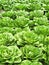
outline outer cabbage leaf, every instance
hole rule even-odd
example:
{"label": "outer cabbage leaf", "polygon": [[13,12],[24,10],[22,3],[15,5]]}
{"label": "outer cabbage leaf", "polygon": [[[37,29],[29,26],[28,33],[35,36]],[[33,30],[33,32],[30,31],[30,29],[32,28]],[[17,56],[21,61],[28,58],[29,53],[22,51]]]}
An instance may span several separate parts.
{"label": "outer cabbage leaf", "polygon": [[1,33],[0,36],[0,45],[7,45],[14,40],[14,38],[12,34],[10,33]]}
{"label": "outer cabbage leaf", "polygon": [[41,10],[33,10],[35,11],[31,11],[30,14],[30,18],[37,17],[42,17],[43,15],[43,11]]}
{"label": "outer cabbage leaf", "polygon": [[32,44],[38,41],[38,35],[33,32],[29,30],[27,31],[23,31],[14,35],[15,39],[16,37],[17,43],[17,44],[21,46],[22,45],[28,44]]}
{"label": "outer cabbage leaf", "polygon": [[32,3],[34,4],[31,3],[28,8],[29,9],[32,11],[35,10],[40,10],[41,8],[41,4],[37,2]]}
{"label": "outer cabbage leaf", "polygon": [[42,51],[42,49],[35,47],[31,45],[25,45],[25,46],[21,48],[22,54],[23,52],[22,58],[26,58],[27,59],[28,58],[32,60],[36,60],[37,58],[41,58],[43,54]]}
{"label": "outer cabbage leaf", "polygon": [[42,65],[42,63],[38,62],[32,62],[28,60],[23,60],[25,61],[22,61],[21,65]]}
{"label": "outer cabbage leaf", "polygon": [[27,18],[30,16],[28,16],[29,14],[30,13],[24,10],[20,10],[16,12],[16,16],[23,16]]}
{"label": "outer cabbage leaf", "polygon": [[22,29],[21,28],[9,27],[1,27],[0,29],[0,33],[5,33],[6,32],[10,33],[15,34],[22,31]]}
{"label": "outer cabbage leaf", "polygon": [[21,62],[21,58],[20,57],[22,54],[18,47],[16,46],[10,46],[8,47],[4,46],[0,46],[0,62],[3,63],[20,63]]}
{"label": "outer cabbage leaf", "polygon": [[24,4],[20,3],[16,3],[11,6],[13,7],[12,10],[27,10],[29,6],[29,4],[23,3]]}
{"label": "outer cabbage leaf", "polygon": [[47,17],[43,16],[45,17],[39,17],[41,18],[36,17],[38,18],[34,17],[33,21],[35,24],[36,25],[48,25],[48,21]]}
{"label": "outer cabbage leaf", "polygon": [[0,19],[0,27],[13,27],[14,25],[13,20],[8,17],[3,17],[1,18]]}
{"label": "outer cabbage leaf", "polygon": [[25,27],[28,26],[29,20],[30,19],[23,17],[25,16],[20,16],[22,17],[16,17],[18,18],[14,20],[16,21],[13,22],[15,22],[15,26],[21,27]]}
{"label": "outer cabbage leaf", "polygon": [[33,62],[32,65],[42,65],[42,63],[38,62]]}
{"label": "outer cabbage leaf", "polygon": [[7,11],[0,14],[4,17],[11,17],[9,18],[15,19],[16,17],[16,11],[14,11],[10,10],[12,11]]}
{"label": "outer cabbage leaf", "polygon": [[23,38],[26,42],[26,43],[30,44],[35,42],[39,39],[36,38],[38,37],[37,34],[36,34],[32,31],[28,31],[23,33]]}
{"label": "outer cabbage leaf", "polygon": [[[38,34],[42,34],[46,36],[47,35],[49,35],[49,26],[43,26],[45,25],[41,26],[38,26],[34,27],[34,31]],[[44,32],[43,33],[43,31],[44,31]]]}
{"label": "outer cabbage leaf", "polygon": [[32,65],[31,61],[27,60],[25,60],[21,62],[21,65]]}

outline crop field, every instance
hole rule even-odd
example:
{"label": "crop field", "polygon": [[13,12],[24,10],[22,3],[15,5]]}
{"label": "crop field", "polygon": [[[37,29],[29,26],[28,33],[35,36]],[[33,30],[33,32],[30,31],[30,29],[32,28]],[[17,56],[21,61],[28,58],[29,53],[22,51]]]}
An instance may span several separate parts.
{"label": "crop field", "polygon": [[49,65],[49,0],[0,0],[0,65]]}

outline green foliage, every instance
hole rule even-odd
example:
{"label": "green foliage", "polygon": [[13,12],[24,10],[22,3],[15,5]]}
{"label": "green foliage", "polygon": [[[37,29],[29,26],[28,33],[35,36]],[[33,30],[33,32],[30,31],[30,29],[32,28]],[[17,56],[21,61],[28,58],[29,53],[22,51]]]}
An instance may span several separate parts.
{"label": "green foliage", "polygon": [[18,47],[16,46],[10,46],[8,47],[4,46],[0,46],[0,62],[4,63],[8,62],[6,63],[20,63],[21,62],[21,58],[20,57],[22,54]]}
{"label": "green foliage", "polygon": [[0,0],[0,65],[49,65],[49,0]]}
{"label": "green foliage", "polygon": [[14,20],[15,26],[19,27],[23,27],[21,28],[28,26],[29,20],[30,19],[23,17],[25,16],[20,16],[22,17],[16,17],[18,18]]}
{"label": "green foliage", "polygon": [[42,55],[42,50],[39,48],[37,48],[31,45],[25,45],[25,46],[21,48],[21,49],[23,53],[22,57],[24,58],[28,58],[33,60],[37,60],[36,59],[41,57]]}
{"label": "green foliage", "polygon": [[14,38],[12,34],[10,33],[4,32],[6,33],[1,33],[0,36],[0,45],[7,45],[14,40]]}

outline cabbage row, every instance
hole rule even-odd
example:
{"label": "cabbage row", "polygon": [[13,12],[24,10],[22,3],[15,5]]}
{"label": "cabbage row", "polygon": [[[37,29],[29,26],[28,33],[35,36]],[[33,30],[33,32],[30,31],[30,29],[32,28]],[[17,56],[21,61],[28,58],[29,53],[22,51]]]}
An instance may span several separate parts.
{"label": "cabbage row", "polygon": [[0,0],[0,65],[49,65],[49,0]]}

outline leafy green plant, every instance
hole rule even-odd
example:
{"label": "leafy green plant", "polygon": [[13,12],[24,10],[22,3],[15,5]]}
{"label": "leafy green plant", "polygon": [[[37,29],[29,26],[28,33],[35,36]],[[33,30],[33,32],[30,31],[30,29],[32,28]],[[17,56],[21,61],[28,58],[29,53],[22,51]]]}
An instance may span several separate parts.
{"label": "leafy green plant", "polygon": [[0,65],[49,65],[49,0],[0,0]]}
{"label": "leafy green plant", "polygon": [[7,63],[5,62],[10,63],[20,63],[21,62],[21,58],[20,57],[22,54],[18,47],[16,46],[10,46],[8,47],[4,46],[0,46],[0,62],[3,63]]}

